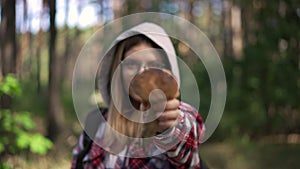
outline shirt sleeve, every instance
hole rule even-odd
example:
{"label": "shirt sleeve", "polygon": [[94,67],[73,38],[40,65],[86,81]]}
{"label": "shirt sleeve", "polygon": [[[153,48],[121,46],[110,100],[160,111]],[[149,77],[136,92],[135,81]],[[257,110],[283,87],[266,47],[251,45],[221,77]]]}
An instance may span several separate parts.
{"label": "shirt sleeve", "polygon": [[155,143],[158,148],[165,152],[168,157],[169,162],[176,168],[200,168],[200,160],[199,155],[200,139],[204,136],[204,132],[205,128],[201,117],[197,111],[192,107],[182,102],[179,108],[180,112],[177,125],[163,133],[155,137]]}
{"label": "shirt sleeve", "polygon": [[83,143],[84,133],[82,132],[76,145],[73,150],[73,151],[72,155],[73,154],[72,158],[71,169],[75,169],[76,167],[77,160],[79,153],[83,151],[84,148]]}

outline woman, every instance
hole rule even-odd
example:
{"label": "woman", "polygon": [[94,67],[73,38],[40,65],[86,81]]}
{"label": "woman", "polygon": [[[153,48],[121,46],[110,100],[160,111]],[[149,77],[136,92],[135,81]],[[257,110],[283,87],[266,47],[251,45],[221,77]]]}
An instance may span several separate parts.
{"label": "woman", "polygon": [[[146,69],[153,68],[167,70],[172,73],[178,82],[180,81],[178,65],[174,48],[168,36],[162,28],[152,23],[142,23],[122,33],[113,43],[112,47],[104,57],[100,65],[99,78],[99,89],[108,109],[102,112],[110,127],[103,127],[103,125],[99,125],[95,138],[90,147],[87,151],[83,143],[84,132],[81,136],[78,143],[73,152],[73,157],[72,168],[78,168],[78,164],[84,168],[201,168],[199,154],[200,138],[203,137],[204,127],[202,119],[196,110],[189,105],[178,100],[177,95],[173,98],[166,100],[162,110],[160,101],[151,103],[152,110],[161,112],[154,121],[144,124],[145,119],[138,111],[142,111],[150,107],[140,97],[130,90],[130,83],[137,73],[142,72]],[[128,139],[124,135],[130,138],[144,138],[153,137],[153,141],[141,149],[135,148],[137,144],[141,144],[142,141],[136,141],[128,143]],[[161,153],[154,153],[152,157],[151,152],[156,152],[151,148],[161,149]],[[112,134],[113,132],[121,133],[123,136]],[[144,154],[140,156],[136,154]]]}

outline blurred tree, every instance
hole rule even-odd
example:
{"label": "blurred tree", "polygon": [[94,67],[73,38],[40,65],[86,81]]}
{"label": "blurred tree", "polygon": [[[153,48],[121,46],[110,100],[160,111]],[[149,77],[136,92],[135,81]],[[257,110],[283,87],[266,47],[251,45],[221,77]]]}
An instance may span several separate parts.
{"label": "blurred tree", "polygon": [[[227,127],[233,132],[231,133],[254,136],[269,134],[300,132],[300,119],[299,106],[300,86],[299,80],[300,74],[298,66],[300,52],[299,51],[300,28],[299,16],[299,2],[292,0],[278,0],[270,4],[263,0],[258,0],[252,1],[239,1],[234,3],[236,10],[240,8],[241,12],[243,37],[242,41],[243,45],[243,55],[240,61],[235,59],[231,61],[227,59],[225,64],[229,86],[227,111],[228,111]],[[233,58],[238,58],[235,52]]]}
{"label": "blurred tree", "polygon": [[[119,0],[112,1],[113,5],[112,3],[113,6],[112,9],[113,7],[114,18],[119,18],[123,16],[124,16],[124,11],[126,11],[126,7],[128,6],[123,6],[123,3],[125,3]],[[102,4],[103,2],[103,0],[102,0]],[[104,7],[103,4],[102,7]],[[102,14],[103,16],[103,13]]]}
{"label": "blurred tree", "polygon": [[233,53],[232,40],[232,34],[231,17],[232,0],[224,0],[222,4],[223,10],[222,17],[223,23],[222,21],[223,33],[224,31],[223,36],[223,57],[228,56],[232,57]]}
{"label": "blurred tree", "polygon": [[140,3],[142,2],[138,0],[128,0],[126,1],[127,3],[127,14],[130,14],[135,13],[142,12],[142,9]]}
{"label": "blurred tree", "polygon": [[[1,3],[1,15],[0,36],[0,41],[1,69],[1,74],[0,76],[5,76],[10,73],[17,73],[16,66],[17,60],[17,56],[16,31],[16,23],[15,25],[16,17],[16,1],[14,0],[2,0]],[[4,95],[0,97],[0,108],[10,108],[11,106],[12,101],[11,97],[7,95]]]}
{"label": "blurred tree", "polygon": [[50,19],[50,24],[49,45],[49,82],[48,87],[49,97],[48,104],[49,108],[48,117],[48,134],[51,139],[56,140],[57,138],[62,132],[64,128],[64,122],[65,124],[64,116],[64,112],[62,106],[60,95],[60,76],[59,71],[60,69],[57,55],[56,54],[56,36],[57,32],[55,23],[56,7],[56,0],[49,0],[48,3],[49,7]]}
{"label": "blurred tree", "polygon": [[16,36],[16,23],[15,25],[16,17],[16,9],[15,4],[16,6],[16,1],[14,0],[2,0],[1,3],[1,16],[0,35],[1,41],[0,39],[1,55],[1,61],[2,75],[4,76],[9,73],[16,73],[16,57],[17,53]]}
{"label": "blurred tree", "polygon": [[36,76],[37,86],[37,92],[40,93],[41,91],[41,49],[44,43],[44,33],[42,29],[40,27],[40,29],[37,35],[37,39],[38,43],[36,44],[38,44],[36,48],[36,60],[37,58],[36,62],[37,72]]}
{"label": "blurred tree", "polygon": [[63,62],[65,66],[62,67],[62,72],[61,81],[63,81],[65,77],[67,77],[68,70],[69,68],[69,63],[68,65],[70,58],[70,44],[71,46],[70,39],[68,23],[69,11],[69,0],[66,0],[65,3],[66,3],[65,10],[65,16],[63,32],[65,36],[64,43],[65,44],[64,49],[63,58]]}

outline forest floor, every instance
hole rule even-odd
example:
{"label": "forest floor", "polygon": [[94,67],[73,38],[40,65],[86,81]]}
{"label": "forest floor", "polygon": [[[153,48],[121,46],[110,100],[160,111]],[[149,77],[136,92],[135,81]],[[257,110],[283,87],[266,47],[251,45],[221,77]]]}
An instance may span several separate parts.
{"label": "forest floor", "polygon": [[292,144],[256,143],[250,143],[224,142],[219,143],[207,143],[203,144],[200,152],[201,156],[206,162],[208,166],[212,169],[300,169],[300,163],[299,159],[300,155],[300,144]]}

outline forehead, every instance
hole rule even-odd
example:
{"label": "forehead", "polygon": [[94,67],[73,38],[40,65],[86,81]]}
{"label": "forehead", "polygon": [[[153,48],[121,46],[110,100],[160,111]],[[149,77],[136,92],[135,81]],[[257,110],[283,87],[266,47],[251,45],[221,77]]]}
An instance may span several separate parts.
{"label": "forehead", "polygon": [[162,49],[160,49],[154,48],[147,44],[141,43],[143,44],[136,45],[134,46],[124,54],[124,59],[130,59],[139,60],[148,61],[157,60],[161,61],[165,60],[162,58],[164,57],[162,54]]}

